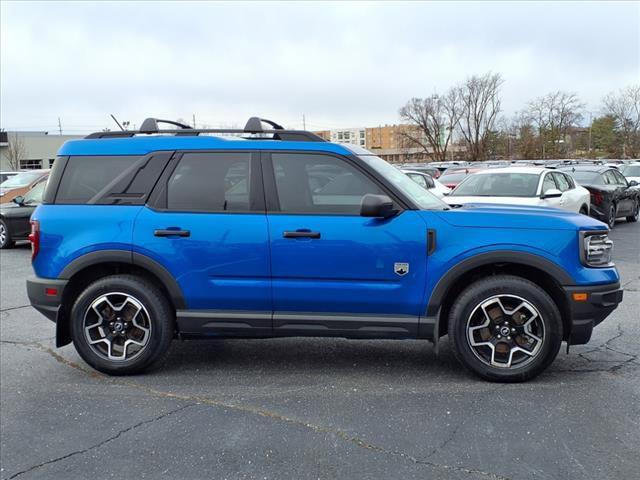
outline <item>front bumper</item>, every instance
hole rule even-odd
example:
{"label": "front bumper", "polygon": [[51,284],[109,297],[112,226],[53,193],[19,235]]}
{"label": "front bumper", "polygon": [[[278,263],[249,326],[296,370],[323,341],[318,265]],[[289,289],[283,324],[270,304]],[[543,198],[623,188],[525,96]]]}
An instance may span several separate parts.
{"label": "front bumper", "polygon": [[[566,286],[564,287],[570,309],[571,327],[570,335],[568,339],[568,344],[585,344],[590,340],[593,329],[615,310],[623,298],[623,291],[620,287],[620,282],[595,286]],[[586,300],[576,300],[573,294],[586,294]]]}

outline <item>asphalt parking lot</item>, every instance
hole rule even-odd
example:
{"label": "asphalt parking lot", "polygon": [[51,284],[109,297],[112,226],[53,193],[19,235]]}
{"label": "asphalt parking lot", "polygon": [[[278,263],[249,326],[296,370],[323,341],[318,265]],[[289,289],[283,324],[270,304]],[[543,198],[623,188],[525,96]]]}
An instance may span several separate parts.
{"label": "asphalt parking lot", "polygon": [[549,370],[531,383],[510,385],[485,383],[468,374],[456,363],[446,341],[442,341],[437,358],[430,343],[417,341],[350,341],[339,339],[296,339],[175,342],[165,365],[146,375],[114,379],[95,372],[85,365],[71,346],[53,349],[54,324],[29,307],[23,281],[31,273],[28,244],[0,254],[1,285],[0,348],[0,478],[5,479],[68,478],[158,478],[211,479],[445,478],[462,479],[571,478],[582,479],[637,478],[640,467],[640,225],[619,222],[611,235],[616,243],[615,257],[625,288],[625,302],[596,330],[589,345],[573,347],[568,355],[563,351]]}

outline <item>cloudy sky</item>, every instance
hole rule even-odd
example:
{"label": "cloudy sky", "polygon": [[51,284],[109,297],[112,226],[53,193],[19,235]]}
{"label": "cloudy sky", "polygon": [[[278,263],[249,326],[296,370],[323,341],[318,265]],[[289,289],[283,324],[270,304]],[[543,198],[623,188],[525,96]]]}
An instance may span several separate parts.
{"label": "cloudy sky", "polygon": [[308,128],[317,129],[397,123],[398,109],[408,98],[439,92],[475,73],[500,72],[505,80],[502,92],[504,114],[511,115],[534,97],[559,89],[576,92],[593,112],[598,110],[603,94],[640,80],[640,2],[547,2],[375,3],[163,2],[1,2],[0,98],[1,128],[56,131],[59,116],[65,133],[80,133],[113,126],[109,114],[138,125],[147,116],[191,120],[211,126],[243,125],[248,116],[260,115],[299,129],[305,113]]}

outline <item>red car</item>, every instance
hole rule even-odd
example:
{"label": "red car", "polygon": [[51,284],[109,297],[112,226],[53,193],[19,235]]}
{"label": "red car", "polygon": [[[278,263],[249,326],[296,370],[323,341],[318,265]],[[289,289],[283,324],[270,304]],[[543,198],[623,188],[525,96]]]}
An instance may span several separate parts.
{"label": "red car", "polygon": [[475,167],[457,167],[455,168],[450,168],[445,171],[438,180],[447,187],[453,189],[467,176],[485,169],[481,168]]}

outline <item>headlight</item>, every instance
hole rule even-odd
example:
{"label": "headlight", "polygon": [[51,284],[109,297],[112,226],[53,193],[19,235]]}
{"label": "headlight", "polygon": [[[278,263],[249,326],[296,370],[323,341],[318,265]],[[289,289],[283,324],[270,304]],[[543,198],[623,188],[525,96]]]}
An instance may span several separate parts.
{"label": "headlight", "polygon": [[608,238],[608,231],[580,231],[580,247],[581,261],[585,266],[592,267],[607,267],[612,265],[612,259],[613,241]]}

